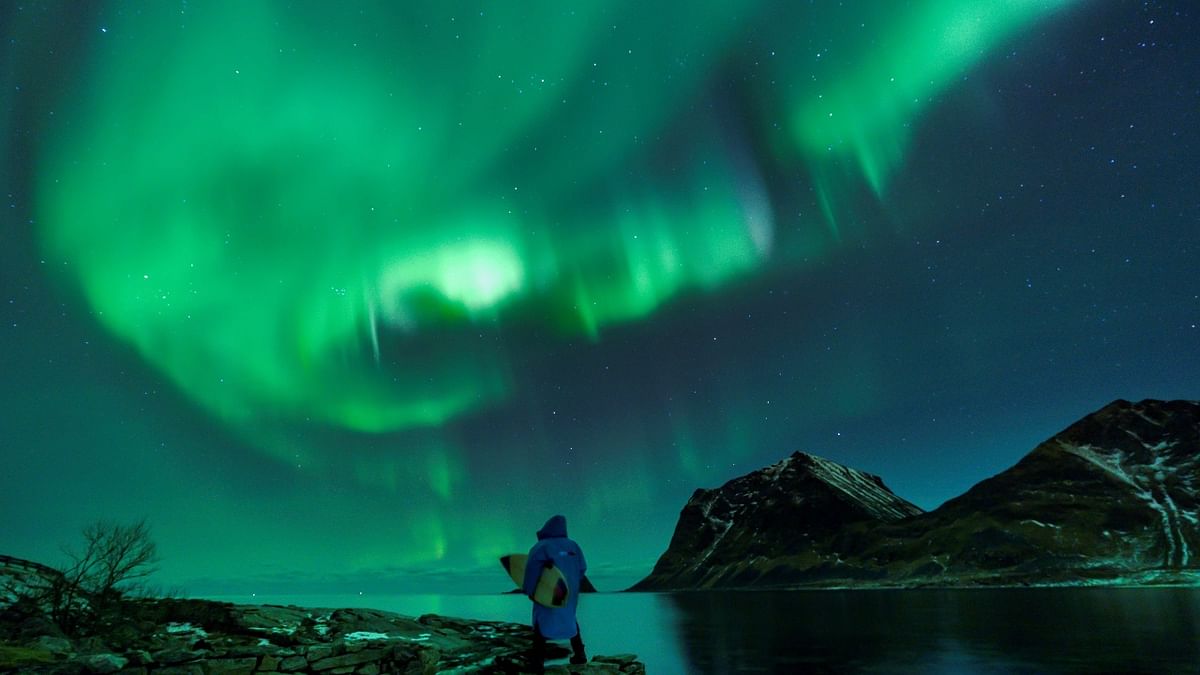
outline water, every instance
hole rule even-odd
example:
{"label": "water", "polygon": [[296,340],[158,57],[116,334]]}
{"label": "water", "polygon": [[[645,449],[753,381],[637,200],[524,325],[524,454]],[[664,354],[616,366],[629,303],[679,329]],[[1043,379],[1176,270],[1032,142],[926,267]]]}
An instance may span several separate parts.
{"label": "water", "polygon": [[[652,675],[707,673],[787,673],[810,672],[954,674],[963,673],[1200,673],[1200,589],[1020,589],[882,591],[722,592],[666,594],[591,594],[580,599],[579,621],[590,654],[638,653]],[[289,603],[316,607],[361,606],[417,615],[430,612],[454,616],[528,623],[530,602],[519,595],[455,596],[451,595],[353,596],[222,598],[239,602]]]}

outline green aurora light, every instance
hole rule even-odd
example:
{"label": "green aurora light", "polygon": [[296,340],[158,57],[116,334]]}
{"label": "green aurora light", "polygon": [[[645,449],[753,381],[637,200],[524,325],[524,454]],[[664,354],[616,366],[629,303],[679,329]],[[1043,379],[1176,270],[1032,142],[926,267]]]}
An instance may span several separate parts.
{"label": "green aurora light", "polygon": [[[501,353],[476,348],[480,336],[509,320],[525,319],[555,339],[603,340],[607,328],[648,317],[680,294],[712,292],[770,267],[795,265],[836,245],[840,194],[865,182],[882,199],[922,110],[991,49],[1066,0],[856,2],[854,9],[717,3],[646,5],[632,2],[540,3],[470,9],[441,2],[381,3],[367,18],[349,10],[331,17],[322,3],[285,11],[281,3],[202,3],[183,16],[163,2],[124,12],[93,45],[81,88],[68,94],[39,163],[38,216],[46,246],[70,263],[64,272],[83,292],[100,321],[197,402],[283,460],[302,452],[266,429],[308,420],[354,432],[413,432],[428,460],[415,468],[364,460],[355,470],[363,483],[397,487],[417,472],[446,500],[465,465],[437,428],[513,396],[513,380]],[[784,216],[760,176],[764,165],[787,167],[810,180],[824,217]],[[725,63],[762,60],[764,66],[720,116],[711,111]],[[727,129],[733,127],[777,129],[764,148],[751,148]]]}

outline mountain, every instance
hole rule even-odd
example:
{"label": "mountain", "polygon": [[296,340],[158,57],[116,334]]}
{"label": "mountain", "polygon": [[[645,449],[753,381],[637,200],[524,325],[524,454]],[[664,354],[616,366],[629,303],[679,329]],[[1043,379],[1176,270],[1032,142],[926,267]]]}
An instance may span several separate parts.
{"label": "mountain", "polygon": [[1041,444],[1011,468],[981,483],[921,518],[881,532],[882,537],[868,553],[889,562],[893,576],[1001,583],[1113,581],[1150,572],[1196,568],[1200,560],[1194,554],[1200,544],[1197,507],[1200,494],[1200,402],[1147,400],[1136,403],[1118,400],[1087,416]]}
{"label": "mountain", "polygon": [[888,491],[880,479],[801,452],[780,463],[731,481],[716,490],[698,490],[683,510],[671,543],[649,576],[634,586],[634,590],[760,586],[1041,584],[1114,583],[1166,579],[1200,569],[1200,403],[1187,401],[1116,401],[1087,416],[1042,443],[1011,468],[981,483],[927,514]]}
{"label": "mountain", "polygon": [[827,570],[839,566],[838,551],[853,548],[852,538],[869,526],[896,521],[922,513],[921,509],[895,495],[878,477],[799,451],[780,462],[731,481],[716,490],[697,490],[683,509],[669,546],[648,577],[634,586],[635,590],[740,586],[794,580],[794,570],[806,570],[805,579],[813,579],[828,575]]}

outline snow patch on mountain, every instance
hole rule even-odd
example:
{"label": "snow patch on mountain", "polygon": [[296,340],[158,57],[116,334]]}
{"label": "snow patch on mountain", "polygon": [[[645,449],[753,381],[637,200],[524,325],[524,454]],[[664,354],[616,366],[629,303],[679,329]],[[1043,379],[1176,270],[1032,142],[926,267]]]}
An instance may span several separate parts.
{"label": "snow patch on mountain", "polygon": [[1163,426],[1163,422],[1152,418],[1145,414],[1143,410],[1135,407],[1131,409],[1133,413],[1148,423],[1159,428]]}
{"label": "snow patch on mountain", "polygon": [[885,521],[897,520],[922,513],[921,509],[897,497],[892,493],[880,487],[869,474],[811,455],[805,455],[811,464],[810,470],[816,476],[832,487],[841,491],[868,511],[872,516]]}
{"label": "snow patch on mountain", "polygon": [[722,519],[712,514],[713,507],[716,500],[716,495],[712,494],[710,499],[701,506],[701,511],[708,524],[710,524],[717,533],[713,541],[707,548],[700,559],[695,566],[702,565],[709,558],[732,528],[733,524],[733,514],[731,513],[729,519]]}
{"label": "snow patch on mountain", "polygon": [[1130,430],[1125,430],[1127,434],[1139,441],[1143,447],[1154,455],[1154,461],[1148,464],[1131,462],[1124,451],[1117,449],[1098,448],[1090,444],[1077,445],[1060,440],[1059,445],[1062,450],[1082,459],[1099,468],[1120,482],[1129,486],[1133,494],[1159,515],[1163,535],[1167,550],[1164,565],[1170,567],[1188,566],[1192,554],[1183,529],[1181,518],[1196,523],[1195,515],[1179,509],[1169,493],[1167,478],[1177,473],[1177,467],[1168,465],[1167,453],[1177,444],[1172,442],[1147,443]]}

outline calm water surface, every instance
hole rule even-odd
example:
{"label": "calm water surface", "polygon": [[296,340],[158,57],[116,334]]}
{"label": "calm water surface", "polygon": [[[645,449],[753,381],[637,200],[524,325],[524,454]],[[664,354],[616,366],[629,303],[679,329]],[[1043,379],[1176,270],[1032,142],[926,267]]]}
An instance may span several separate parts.
{"label": "calm water surface", "polygon": [[[579,617],[589,654],[637,653],[652,675],[695,673],[1034,673],[1200,673],[1200,589],[1163,588],[1159,589],[1052,589],[752,592],[716,592],[665,594],[590,594],[581,599]],[[286,603],[318,607],[363,606],[415,615],[427,613],[528,623],[530,602],[520,595],[415,595],[393,596],[351,596],[223,597],[237,602]]]}

